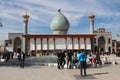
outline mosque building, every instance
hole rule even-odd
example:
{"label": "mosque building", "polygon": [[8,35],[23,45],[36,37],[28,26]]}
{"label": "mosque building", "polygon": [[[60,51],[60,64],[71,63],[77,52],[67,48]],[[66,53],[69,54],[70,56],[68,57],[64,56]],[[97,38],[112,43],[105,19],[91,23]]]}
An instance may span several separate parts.
{"label": "mosque building", "polygon": [[[50,27],[53,32],[52,34],[29,34],[28,31],[28,18],[30,17],[26,12],[23,16],[24,22],[24,33],[9,33],[9,41],[8,48],[11,47],[15,52],[17,51],[32,52],[39,53],[44,51],[49,52],[53,52],[57,50],[68,50],[77,51],[83,49],[87,51],[93,51],[91,52],[98,51],[108,51],[112,52],[112,38],[111,34],[113,34],[108,32],[106,34],[105,31],[104,29],[100,29],[96,31],[94,31],[94,21],[95,15],[92,13],[88,16],[90,24],[90,33],[88,34],[68,34],[67,31],[69,30],[70,26],[70,24],[68,20],[62,13],[60,9],[59,9],[56,15],[51,22],[51,23]],[[104,31],[99,31],[102,30]],[[104,32],[105,34],[103,34]]]}
{"label": "mosque building", "polygon": [[[72,50],[72,51],[76,50],[80,50],[82,49],[91,51],[92,49],[92,39],[93,39],[95,35],[91,34],[67,34],[68,29],[70,28],[70,24],[66,17],[62,14],[61,10],[58,10],[57,14],[53,19],[50,26],[53,32],[53,34],[40,34],[36,35],[38,34],[35,35],[31,34],[23,35],[23,37],[27,39],[27,50],[28,52],[35,51],[33,52],[48,51],[64,50]],[[27,27],[26,25],[25,27]]]}

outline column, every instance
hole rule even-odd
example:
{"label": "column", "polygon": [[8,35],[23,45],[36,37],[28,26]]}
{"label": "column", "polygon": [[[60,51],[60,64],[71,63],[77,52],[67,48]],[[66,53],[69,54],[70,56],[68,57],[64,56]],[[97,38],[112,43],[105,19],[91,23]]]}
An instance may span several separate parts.
{"label": "column", "polygon": [[94,20],[95,16],[92,12],[89,16],[90,28],[90,34],[93,34],[94,32]]}
{"label": "column", "polygon": [[[25,29],[24,27],[24,33],[22,34],[27,35],[28,33],[28,22],[29,14],[28,16],[27,11],[23,16],[24,25]],[[23,51],[26,55],[27,53],[27,41],[26,37],[24,38],[23,39]]]}
{"label": "column", "polygon": [[84,42],[85,48],[84,50],[86,51],[86,38],[84,38]]}
{"label": "column", "polygon": [[34,42],[35,46],[34,45],[35,49],[34,47],[35,50],[35,54],[37,52],[36,49],[36,38],[34,38]]}
{"label": "column", "polygon": [[74,50],[74,46],[73,39],[72,37],[72,52]]}
{"label": "column", "polygon": [[80,51],[80,38],[78,38],[78,48]]}

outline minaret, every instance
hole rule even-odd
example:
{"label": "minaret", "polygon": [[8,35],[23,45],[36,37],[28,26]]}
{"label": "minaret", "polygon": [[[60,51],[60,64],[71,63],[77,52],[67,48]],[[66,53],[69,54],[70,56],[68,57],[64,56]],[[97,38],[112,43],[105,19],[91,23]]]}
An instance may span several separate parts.
{"label": "minaret", "polygon": [[[28,33],[28,18],[30,17],[27,13],[26,11],[25,14],[23,16],[24,28],[24,33],[22,34],[27,35]],[[27,39],[25,38],[23,38],[23,51],[26,55],[27,53]]]}
{"label": "minaret", "polygon": [[28,34],[28,18],[30,17],[27,13],[26,11],[25,14],[23,16],[24,25],[25,29],[24,31],[24,35]]}
{"label": "minaret", "polygon": [[95,15],[92,13],[91,12],[89,16],[90,28],[90,34],[93,34],[94,32],[94,21]]}

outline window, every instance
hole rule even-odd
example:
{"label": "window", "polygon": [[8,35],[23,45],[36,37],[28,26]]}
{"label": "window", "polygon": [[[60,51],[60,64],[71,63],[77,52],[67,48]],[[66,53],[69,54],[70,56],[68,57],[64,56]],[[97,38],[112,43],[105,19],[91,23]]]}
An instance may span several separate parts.
{"label": "window", "polygon": [[94,38],[94,43],[96,43],[96,38]]}
{"label": "window", "polygon": [[8,45],[8,43],[5,43],[6,48]]}
{"label": "window", "polygon": [[108,48],[109,52],[110,54],[111,52],[111,47]]}
{"label": "window", "polygon": [[112,43],[112,46],[115,47],[115,45],[116,44]]}
{"label": "window", "polygon": [[108,40],[108,43],[112,42],[111,41],[110,37]]}
{"label": "window", "polygon": [[12,39],[10,39],[9,42],[9,44],[12,44]]}

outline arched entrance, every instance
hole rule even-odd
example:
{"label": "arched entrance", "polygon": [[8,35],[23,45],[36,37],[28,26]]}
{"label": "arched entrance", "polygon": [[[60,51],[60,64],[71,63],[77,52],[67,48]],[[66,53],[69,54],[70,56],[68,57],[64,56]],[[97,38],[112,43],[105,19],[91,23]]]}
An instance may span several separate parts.
{"label": "arched entrance", "polygon": [[20,53],[22,46],[21,39],[18,37],[17,36],[14,40],[14,51],[17,52],[19,51]]}
{"label": "arched entrance", "polygon": [[98,48],[99,52],[104,52],[105,50],[105,40],[103,36],[101,36],[98,40]]}

